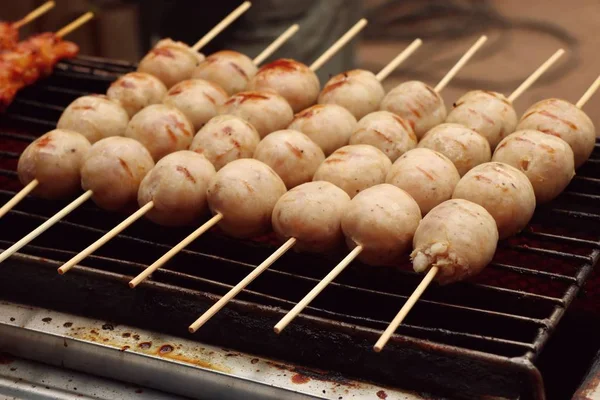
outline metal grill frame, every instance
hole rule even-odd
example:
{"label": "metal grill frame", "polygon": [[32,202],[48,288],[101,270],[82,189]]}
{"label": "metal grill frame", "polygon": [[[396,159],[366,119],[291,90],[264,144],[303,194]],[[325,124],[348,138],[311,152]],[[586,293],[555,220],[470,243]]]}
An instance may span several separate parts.
{"label": "metal grill frame", "polygon": [[[256,352],[258,348],[269,356],[280,357],[290,348],[290,360],[312,364],[325,360],[325,367],[385,383],[400,384],[410,388],[427,388],[451,395],[489,394],[513,397],[524,393],[534,399],[544,399],[543,380],[534,362],[600,258],[600,232],[595,239],[575,238],[561,234],[526,231],[521,236],[529,240],[548,240],[567,246],[578,245],[593,249],[585,255],[518,244],[506,244],[503,249],[569,260],[578,264],[577,274],[569,275],[528,268],[508,263],[495,262],[488,267],[568,284],[561,297],[556,297],[475,283],[481,291],[503,292],[554,304],[545,318],[522,317],[529,322],[534,321],[539,326],[534,338],[518,357],[508,357],[444,344],[396,333],[381,354],[372,353],[371,347],[382,331],[368,326],[369,322],[358,316],[355,323],[341,322],[335,312],[313,306],[308,307],[280,337],[275,336],[270,329],[294,303],[272,296],[272,306],[261,305],[257,299],[264,301],[265,293],[246,289],[194,336],[190,338]],[[126,301],[130,307],[138,312],[119,316],[124,322],[135,323],[142,327],[165,331],[165,324],[156,324],[155,317],[178,320],[184,325],[174,328],[173,334],[186,336],[182,329],[233,285],[222,282],[201,282],[213,286],[212,292],[186,289],[173,284],[150,280],[134,292],[125,285],[131,275],[112,272],[108,269],[79,266],[64,277],[59,277],[54,270],[61,263],[30,255],[18,254],[0,265],[0,275],[11,278],[0,280],[0,298],[15,301],[27,301],[39,306],[51,306],[77,313],[90,314],[102,318],[114,312],[114,304],[81,309],[91,290],[100,286],[107,290],[96,298],[107,298],[107,294]],[[66,89],[54,83],[70,82],[78,88],[83,81],[90,88],[104,88],[119,75],[134,69],[131,64],[86,57],[59,64],[50,81],[40,83],[35,90],[67,96],[84,95],[80,90]],[[29,132],[0,133],[0,138],[29,142],[37,136],[29,133],[54,128],[54,122],[43,115],[61,113],[62,107],[29,98],[26,90],[5,115],[8,125],[24,126]],[[536,212],[536,217],[600,222],[600,214],[597,209],[590,212],[570,210],[566,207],[550,205]],[[570,191],[567,195],[579,200],[592,202],[600,200],[600,174],[593,177],[584,175],[576,177],[571,187],[593,186],[593,194]],[[41,201],[29,198],[9,214],[18,217],[46,219],[48,212],[39,213]],[[53,254],[59,259],[72,256],[75,252],[30,245],[23,251],[46,257]],[[243,264],[220,255],[185,249],[184,254],[213,262]],[[191,279],[208,280],[166,268],[157,272],[172,282]],[[353,355],[347,359],[358,359],[364,364],[344,369],[339,360],[339,345]],[[57,226],[102,234],[106,229],[96,229],[63,220]],[[583,167],[600,172],[600,143],[596,143],[593,158]],[[115,263],[124,265],[133,263],[93,255],[89,259],[98,265]],[[258,247],[269,252],[273,248],[262,244],[232,241],[250,252]],[[322,357],[307,357],[297,343],[308,345]],[[18,158],[19,153],[0,150],[0,161]],[[229,330],[246,332],[250,340],[225,334]],[[119,235],[121,241],[132,243],[140,240],[126,233]],[[16,176],[15,171],[0,169],[0,175],[13,180]],[[403,328],[412,334],[426,328],[407,324]],[[14,192],[1,190],[0,203],[5,202]],[[14,279],[28,284],[26,292],[13,284]],[[418,303],[435,305],[440,302],[426,297]],[[464,310],[469,308],[442,302],[442,306]],[[287,274],[273,267],[264,274]],[[395,295],[399,308],[407,296]],[[349,284],[333,282],[332,287],[349,288]],[[16,110],[39,110],[36,116]],[[143,300],[153,298],[151,311]],[[477,335],[466,335],[463,340],[477,340]],[[6,247],[12,243],[0,239],[0,247]],[[129,270],[143,268],[143,265],[128,265]],[[368,291],[363,288],[354,288],[365,295]],[[251,268],[256,264],[249,262],[243,267]],[[385,368],[394,368],[393,372],[385,374]],[[211,240],[220,241],[222,236],[216,235]],[[220,287],[221,293],[214,293],[214,287]],[[309,275],[308,280],[316,282],[316,278]],[[258,337],[264,341],[257,347]],[[68,299],[60,293],[69,292]]]}

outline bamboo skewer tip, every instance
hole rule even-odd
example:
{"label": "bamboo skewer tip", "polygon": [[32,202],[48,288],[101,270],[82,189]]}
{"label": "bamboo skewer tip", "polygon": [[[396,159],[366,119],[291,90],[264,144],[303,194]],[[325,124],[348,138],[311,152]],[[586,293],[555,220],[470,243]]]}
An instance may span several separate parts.
{"label": "bamboo skewer tip", "polygon": [[222,20],[206,34],[195,43],[191,48],[195,52],[197,52],[207,44],[230,25],[249,9],[252,5],[251,1],[246,1],[235,9]]}
{"label": "bamboo skewer tip", "polygon": [[48,1],[33,10],[18,21],[16,21],[13,25],[17,30],[38,18],[47,12],[51,9],[55,7],[55,1]]}
{"label": "bamboo skewer tip", "polygon": [[576,107],[580,109],[587,103],[596,92],[600,86],[600,77],[599,75],[596,79],[577,102]]}
{"label": "bamboo skewer tip", "polygon": [[253,59],[253,63],[257,66],[264,62],[268,58],[286,43],[299,29],[299,24],[294,24],[291,26],[279,36],[258,55]]}
{"label": "bamboo skewer tip", "polygon": [[84,14],[75,20],[65,26],[55,33],[56,37],[62,38],[66,36],[74,31],[86,23],[94,17],[94,13],[89,11]]}
{"label": "bamboo skewer tip", "polygon": [[486,35],[482,35],[463,55],[458,61],[446,74],[439,82],[434,89],[435,92],[440,93],[456,75],[470,60],[473,56],[483,45],[487,41],[488,37]]}
{"label": "bamboo skewer tip", "polygon": [[384,81],[391,73],[409,57],[422,45],[422,39],[417,38],[406,48],[385,66],[376,74],[376,79],[380,82]]}
{"label": "bamboo skewer tip", "polygon": [[536,82],[539,78],[542,75],[566,52],[561,48],[555,52],[552,56],[539,67],[512,93],[509,95],[508,100],[512,103]]}
{"label": "bamboo skewer tip", "polygon": [[315,72],[320,68],[328,61],[343,47],[351,40],[361,31],[362,31],[368,22],[366,18],[362,18],[356,23],[341,37],[310,65],[309,69]]}

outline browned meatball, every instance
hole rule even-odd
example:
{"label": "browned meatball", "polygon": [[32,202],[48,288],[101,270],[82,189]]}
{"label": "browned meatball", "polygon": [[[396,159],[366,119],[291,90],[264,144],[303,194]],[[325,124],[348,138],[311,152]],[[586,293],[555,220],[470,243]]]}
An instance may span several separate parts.
{"label": "browned meatball", "polygon": [[212,54],[205,59],[192,73],[192,77],[213,82],[221,87],[230,95],[237,93],[244,90],[248,84],[249,80],[256,74],[257,68],[251,59],[245,55],[235,51],[228,50],[224,50]]}
{"label": "browned meatball", "polygon": [[132,72],[122,76],[112,83],[107,91],[108,98],[120,104],[127,112],[130,118],[146,106],[160,103],[167,92],[167,88],[159,79],[152,75],[140,72]]}

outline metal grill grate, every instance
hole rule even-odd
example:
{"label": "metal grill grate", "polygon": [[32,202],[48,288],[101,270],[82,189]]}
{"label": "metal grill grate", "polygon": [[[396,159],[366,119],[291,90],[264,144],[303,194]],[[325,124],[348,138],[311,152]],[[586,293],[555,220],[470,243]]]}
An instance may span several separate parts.
{"label": "metal grill grate", "polygon": [[[469,397],[472,393],[515,397],[522,393],[541,399],[544,393],[537,369],[532,365],[600,256],[600,146],[597,142],[592,158],[577,171],[577,176],[559,199],[538,209],[529,227],[523,233],[500,244],[494,262],[471,282],[428,289],[382,354],[376,356],[370,349],[378,333],[384,329],[422,277],[412,272],[408,260],[397,269],[370,267],[357,263],[340,275],[279,338],[270,331],[282,311],[292,308],[341,257],[342,253],[319,256],[289,252],[237,297],[237,301],[202,328],[196,338],[233,345],[275,356],[284,357],[378,381],[429,389]],[[199,239],[154,275],[151,280],[135,291],[124,288],[127,277],[133,276],[189,233],[190,228],[164,229],[141,220],[83,262],[86,267],[59,279],[55,273],[56,262],[66,261],[123,219],[123,215],[104,212],[89,202],[23,249],[24,254],[43,258],[48,265],[26,257],[16,257],[0,266],[0,296],[66,307],[84,293],[106,306],[69,305],[84,313],[100,313],[104,317],[132,321],[138,303],[144,317],[138,315],[139,323],[183,335],[188,323],[274,251],[272,236],[244,242],[225,237],[215,230]],[[121,73],[132,70],[132,65],[91,58],[82,58],[61,64],[53,76],[22,92],[0,121],[0,204],[6,202],[20,187],[15,170],[20,152],[38,135],[53,128],[64,107],[78,96],[92,92],[104,92],[111,81]],[[49,201],[28,197],[0,221],[0,247],[8,247],[65,205],[67,201]],[[107,297],[116,293],[129,309],[116,312]],[[164,291],[166,297],[139,298],[151,290]],[[169,310],[170,320],[159,323],[150,319]],[[176,316],[166,304],[179,307]],[[120,289],[107,286],[112,279]]]}

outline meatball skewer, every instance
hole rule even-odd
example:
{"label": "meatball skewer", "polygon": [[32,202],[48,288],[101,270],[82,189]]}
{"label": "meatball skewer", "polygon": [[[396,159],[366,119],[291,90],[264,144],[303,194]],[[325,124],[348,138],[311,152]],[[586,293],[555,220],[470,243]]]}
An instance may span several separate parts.
{"label": "meatball skewer", "polygon": [[366,115],[377,110],[385,94],[382,82],[423,44],[421,39],[415,39],[411,44],[385,66],[376,74],[367,70],[357,69],[344,72],[333,77],[326,83],[317,100],[317,104],[336,104],[345,108],[351,112],[356,119],[360,119]]}
{"label": "meatball skewer", "polygon": [[391,112],[406,120],[411,126],[411,127],[419,140],[428,130],[442,122],[446,117],[446,108],[443,100],[440,94],[451,80],[472,57],[487,40],[487,36],[483,35],[472,45],[451,69],[446,74],[434,88],[420,81],[408,81],[401,84],[389,91],[381,101],[381,110]]}
{"label": "meatball skewer", "polygon": [[257,73],[257,67],[273,54],[288,40],[298,31],[299,26],[295,23],[285,31],[258,55],[253,60],[241,53],[230,50],[224,50],[214,53],[209,56],[194,69],[191,78],[196,79],[203,79],[215,83],[225,90],[229,96],[233,95],[245,89],[249,81]]}
{"label": "meatball skewer", "polygon": [[517,125],[517,115],[512,103],[537,81],[564,53],[564,49],[560,49],[539,67],[517,88],[507,97],[499,93],[480,90],[468,92],[457,100],[453,108],[446,117],[446,122],[461,124],[477,132],[488,140],[492,152],[501,140],[514,131]]}
{"label": "meatball skewer", "polygon": [[189,328],[190,333],[194,333],[219,311],[234,297],[290,249],[294,246],[298,251],[324,252],[338,246],[343,240],[341,225],[342,216],[345,211],[350,200],[349,196],[342,190],[329,182],[319,181],[313,181],[299,186],[287,192],[277,201],[272,214],[272,222],[273,228],[279,237],[286,240],[279,248],[197,319]]}
{"label": "meatball skewer", "polygon": [[[81,185],[84,190],[82,194],[38,227],[0,254],[0,263],[9,257],[55,224],[90,198],[100,207],[110,211],[124,208],[134,201],[140,184],[146,173],[154,167],[154,162],[148,150],[140,143],[132,139],[116,136],[100,140],[91,146],[84,157],[80,172],[81,176]],[[115,176],[120,183],[115,186]]]}
{"label": "meatball skewer", "polygon": [[144,57],[140,62],[137,69],[138,72],[144,72],[156,76],[169,88],[179,82],[190,78],[194,69],[205,57],[198,52],[207,44],[236,20],[249,9],[252,5],[250,1],[245,1],[228,15],[192,46],[190,47],[181,42],[176,42],[170,39],[161,39]]}
{"label": "meatball skewer", "polygon": [[278,334],[330,283],[358,256],[365,264],[374,265],[394,265],[410,248],[413,237],[421,219],[421,213],[418,205],[410,195],[397,187],[387,184],[380,184],[372,187],[361,192],[350,201],[341,219],[341,227],[346,239],[346,243],[351,252],[334,268],[291,310],[275,325],[274,331]]}
{"label": "meatball skewer", "polygon": [[[416,147],[418,140],[418,135],[414,134],[416,125],[411,125],[410,121],[389,111],[382,110],[378,111],[373,110],[358,121],[357,129],[352,134],[349,140],[349,144],[368,144],[376,147],[385,153],[393,162],[406,152]],[[459,60],[441,80],[439,84],[433,89],[428,93],[438,94],[450,81],[458,72],[472,57],[475,53],[487,40],[487,36],[482,36],[471,46]],[[418,108],[419,100],[415,99],[414,103]],[[440,102],[441,107],[444,107],[443,102]]]}
{"label": "meatball skewer", "polygon": [[129,282],[129,287],[134,288],[178,253],[203,234],[218,223],[220,228],[227,234],[234,237],[246,238],[268,231],[271,226],[271,215],[277,201],[286,191],[285,185],[279,176],[267,165],[257,160],[251,159],[237,159],[219,170],[209,182],[207,192],[207,202],[213,217],[203,224]]}
{"label": "meatball skewer", "polygon": [[316,103],[320,89],[320,82],[315,73],[321,67],[366,26],[367,20],[362,18],[330,47],[309,66],[292,59],[280,59],[263,66],[249,82],[247,89],[251,91],[262,91],[270,89],[275,91],[287,101],[295,112],[299,112]]}

